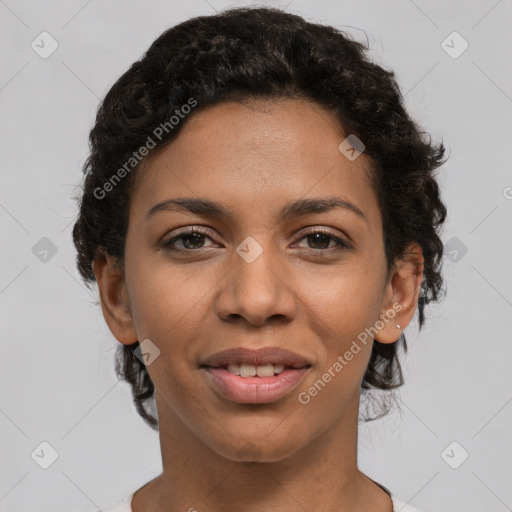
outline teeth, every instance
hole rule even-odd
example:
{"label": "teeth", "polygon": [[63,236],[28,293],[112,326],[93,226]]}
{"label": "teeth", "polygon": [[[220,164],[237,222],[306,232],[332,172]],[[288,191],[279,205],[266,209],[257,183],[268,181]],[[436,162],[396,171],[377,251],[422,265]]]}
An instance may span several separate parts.
{"label": "teeth", "polygon": [[242,377],[251,377],[256,376],[256,366],[252,365],[243,364],[241,365],[240,366],[240,371],[239,375]]}
{"label": "teeth", "polygon": [[243,377],[253,377],[257,375],[259,377],[270,377],[280,373],[284,370],[285,366],[282,364],[269,364],[257,366],[248,364],[229,364],[226,369],[231,373]]}
{"label": "teeth", "polygon": [[227,368],[229,372],[234,374],[236,375],[240,375],[239,366],[235,364],[229,364]]}
{"label": "teeth", "polygon": [[269,377],[274,376],[274,365],[272,364],[266,364],[268,365],[258,366],[256,368],[256,374],[260,377]]}

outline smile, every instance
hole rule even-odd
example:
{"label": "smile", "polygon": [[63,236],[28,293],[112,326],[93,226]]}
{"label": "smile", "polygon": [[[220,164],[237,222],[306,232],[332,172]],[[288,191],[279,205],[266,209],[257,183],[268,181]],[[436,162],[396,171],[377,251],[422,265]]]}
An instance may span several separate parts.
{"label": "smile", "polygon": [[295,388],[309,367],[297,368],[286,367],[280,372],[271,376],[243,376],[232,373],[225,368],[220,367],[216,368],[206,367],[205,370],[211,382],[216,390],[225,398],[234,402],[247,404],[268,403],[276,401],[289,394],[292,389]]}
{"label": "smile", "polygon": [[256,350],[241,348],[220,352],[206,359],[200,367],[205,371],[209,383],[213,389],[225,398],[233,402],[247,404],[268,403],[276,401],[288,395],[299,383],[311,365],[308,360],[295,353],[275,347],[268,347]]}

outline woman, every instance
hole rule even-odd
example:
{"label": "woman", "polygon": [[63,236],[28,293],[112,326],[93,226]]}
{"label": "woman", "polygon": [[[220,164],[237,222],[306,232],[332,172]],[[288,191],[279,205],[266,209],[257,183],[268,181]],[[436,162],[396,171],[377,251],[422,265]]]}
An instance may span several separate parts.
{"label": "woman", "polygon": [[[97,282],[104,318],[120,345],[116,368],[119,376],[131,384],[137,411],[160,434],[163,474],[105,510],[111,512],[275,510],[404,512],[416,510],[362,473],[357,467],[357,433],[360,399],[374,390],[391,390],[403,384],[396,346],[406,343],[403,333],[418,307],[421,328],[424,304],[438,299],[442,287],[440,230],[446,214],[433,173],[443,162],[444,146],[430,144],[405,110],[393,73],[371,62],[363,46],[335,28],[309,23],[300,17],[276,9],[242,8],[189,20],[164,32],[113,86],[100,107],[90,137],[91,153],[84,167],[85,179],[79,214],[73,233],[79,271],[87,283]],[[154,396],[157,414],[150,412]]]}

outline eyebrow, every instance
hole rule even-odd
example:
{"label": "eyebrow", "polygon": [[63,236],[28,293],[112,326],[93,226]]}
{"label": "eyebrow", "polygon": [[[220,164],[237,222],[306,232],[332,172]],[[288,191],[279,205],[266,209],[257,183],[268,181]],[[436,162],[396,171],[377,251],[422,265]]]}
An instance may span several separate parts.
{"label": "eyebrow", "polygon": [[[297,200],[286,204],[282,209],[279,215],[279,222],[282,222],[292,217],[296,217],[314,213],[316,214],[328,212],[334,209],[344,209],[352,212],[367,222],[368,221],[363,212],[355,205],[340,197],[334,196],[335,197],[315,198],[306,198]],[[191,213],[211,217],[216,217],[225,218],[233,215],[233,212],[226,206],[221,203],[215,202],[202,198],[175,198],[161,201],[150,208],[146,215],[146,221],[148,221],[157,213],[163,211],[176,211],[185,210]]]}

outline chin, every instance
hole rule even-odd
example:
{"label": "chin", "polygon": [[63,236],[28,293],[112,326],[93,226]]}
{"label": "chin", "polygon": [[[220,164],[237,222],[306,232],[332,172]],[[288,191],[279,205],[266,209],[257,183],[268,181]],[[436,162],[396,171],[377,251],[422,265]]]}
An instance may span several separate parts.
{"label": "chin", "polygon": [[[283,425],[275,424],[273,430],[263,431],[256,426],[254,429],[247,428],[235,434],[228,434],[217,440],[210,439],[210,448],[218,454],[230,460],[239,462],[252,463],[269,463],[278,462],[286,459],[298,452],[308,442],[304,439],[289,435],[291,432],[299,430],[301,425],[297,425],[292,429],[283,429]],[[300,433],[304,436],[304,430]]]}

